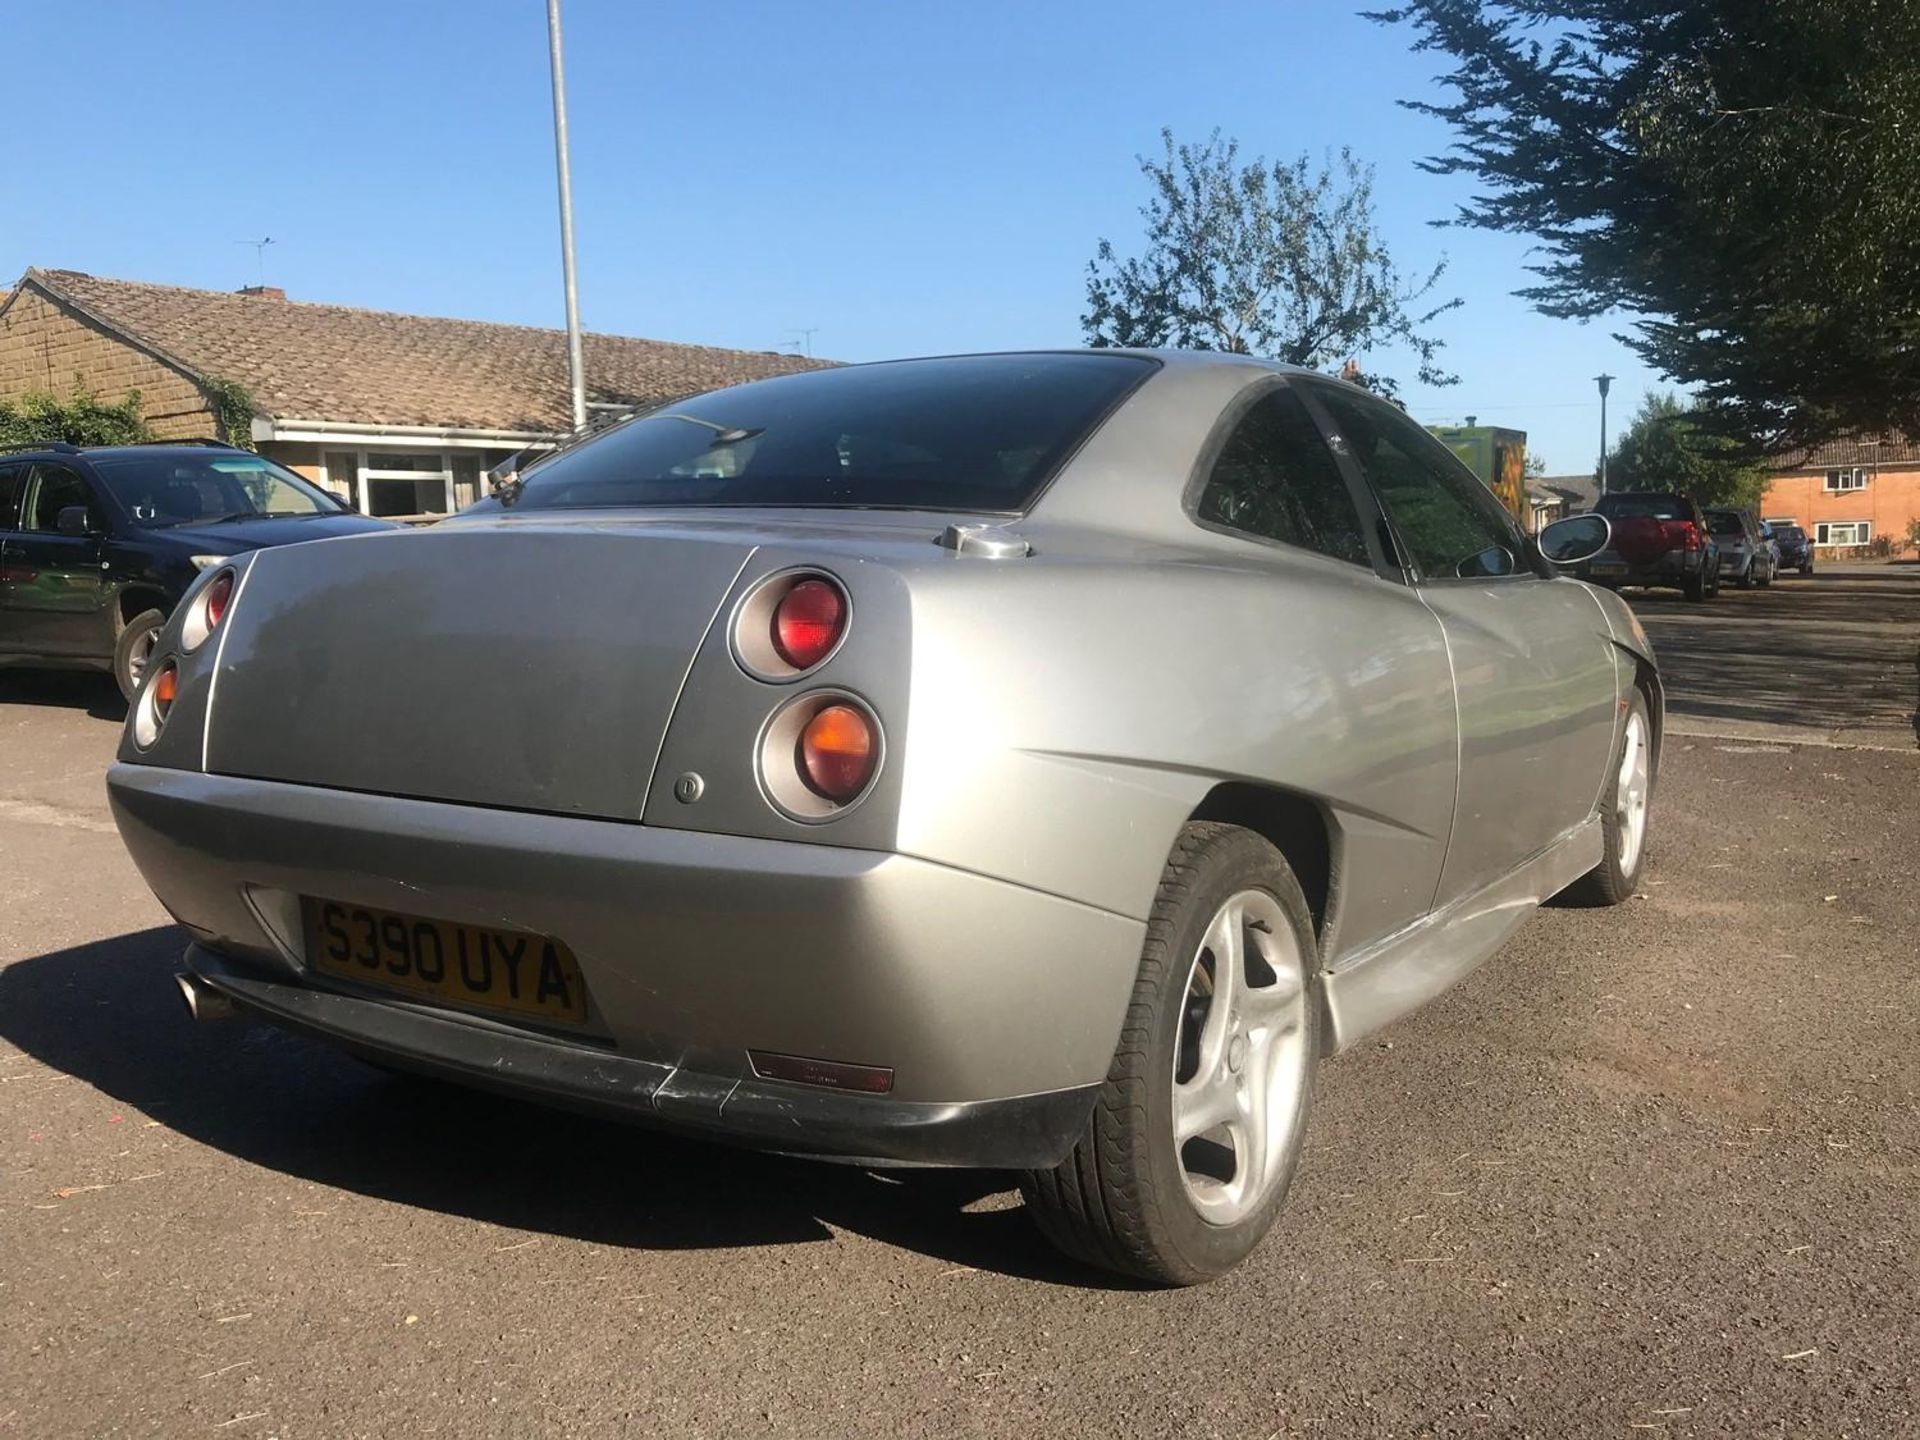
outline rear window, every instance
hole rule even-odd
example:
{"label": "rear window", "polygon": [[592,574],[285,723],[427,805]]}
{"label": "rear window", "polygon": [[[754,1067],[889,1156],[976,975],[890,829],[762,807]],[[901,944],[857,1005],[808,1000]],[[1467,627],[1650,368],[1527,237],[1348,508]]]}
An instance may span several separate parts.
{"label": "rear window", "polygon": [[885,508],[1021,512],[1086,437],[1157,365],[1136,355],[1036,354],[917,360],[828,369],[752,383],[674,403],[542,462],[527,471],[517,506],[530,509],[618,506],[769,506]]}
{"label": "rear window", "polygon": [[1664,520],[1678,520],[1691,518],[1688,503],[1679,496],[1650,494],[1612,494],[1599,499],[1595,506],[1595,512],[1613,518],[1650,518]]}
{"label": "rear window", "polygon": [[1707,513],[1708,527],[1714,535],[1737,535],[1745,533],[1742,518],[1738,513],[1711,511]]}
{"label": "rear window", "polygon": [[1795,525],[1788,526],[1775,526],[1774,531],[1777,538],[1796,541],[1805,539],[1805,532],[1802,527]]}

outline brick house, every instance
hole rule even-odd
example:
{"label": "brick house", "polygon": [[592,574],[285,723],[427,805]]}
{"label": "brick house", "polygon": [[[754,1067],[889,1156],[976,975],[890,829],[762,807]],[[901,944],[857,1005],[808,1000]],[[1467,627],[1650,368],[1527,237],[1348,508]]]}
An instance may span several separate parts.
{"label": "brick house", "polygon": [[1771,522],[1804,526],[1825,559],[1861,558],[1876,551],[1898,553],[1905,545],[1909,525],[1920,516],[1920,444],[1901,436],[1839,440],[1781,462],[1761,504],[1761,516]]}
{"label": "brick house", "polygon": [[[159,439],[221,435],[221,407],[239,394],[251,407],[251,436],[258,451],[324,485],[363,511],[378,515],[450,513],[479,497],[487,467],[529,446],[550,442],[571,424],[565,343],[562,331],[290,302],[282,290],[258,286],[232,294],[99,278],[73,271],[30,269],[0,302],[0,398],[41,391],[64,397],[82,388],[109,402],[137,390],[144,418]],[[664,403],[713,388],[825,364],[796,356],[590,334],[584,337],[589,406],[602,414]]]}

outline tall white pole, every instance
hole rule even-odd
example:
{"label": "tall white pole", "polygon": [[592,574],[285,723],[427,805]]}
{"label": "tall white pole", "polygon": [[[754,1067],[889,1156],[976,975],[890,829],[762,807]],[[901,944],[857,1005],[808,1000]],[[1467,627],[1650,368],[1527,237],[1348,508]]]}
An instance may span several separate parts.
{"label": "tall white pole", "polygon": [[565,299],[567,341],[573,427],[576,434],[585,430],[587,421],[583,348],[579,321],[573,233],[569,151],[560,11],[560,0],[547,0],[547,5]]}

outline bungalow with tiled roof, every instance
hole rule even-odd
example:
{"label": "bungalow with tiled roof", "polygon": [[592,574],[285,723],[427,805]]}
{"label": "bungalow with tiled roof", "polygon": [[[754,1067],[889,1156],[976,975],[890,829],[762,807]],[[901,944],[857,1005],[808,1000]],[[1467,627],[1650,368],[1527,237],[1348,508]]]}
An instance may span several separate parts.
{"label": "bungalow with tiled roof", "polygon": [[1898,552],[1906,546],[1909,528],[1920,518],[1920,443],[1900,435],[1850,437],[1775,461],[1773,479],[1761,502],[1761,516],[1773,523],[1790,523],[1803,527],[1825,558],[1842,559]]}
{"label": "bungalow with tiled roof", "polygon": [[[138,390],[143,414],[157,438],[220,436],[239,426],[261,452],[326,486],[362,510],[378,515],[450,513],[480,496],[485,469],[528,446],[551,442],[570,428],[565,334],[555,330],[290,302],[279,288],[254,287],[233,294],[106,279],[72,271],[30,269],[0,304],[0,398],[44,390],[64,397],[81,388],[109,401]],[[797,357],[587,333],[584,343],[589,407],[607,413],[662,404],[714,388],[823,364]]]}

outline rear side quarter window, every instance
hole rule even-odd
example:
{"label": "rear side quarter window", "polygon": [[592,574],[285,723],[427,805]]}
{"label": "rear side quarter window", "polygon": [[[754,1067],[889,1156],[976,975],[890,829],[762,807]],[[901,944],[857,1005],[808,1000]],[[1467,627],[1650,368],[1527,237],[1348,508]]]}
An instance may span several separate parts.
{"label": "rear side quarter window", "polygon": [[1371,565],[1358,512],[1351,494],[1318,427],[1296,394],[1278,385],[1261,395],[1234,425],[1213,462],[1194,505],[1194,515],[1202,523],[1312,551],[1360,566]]}

